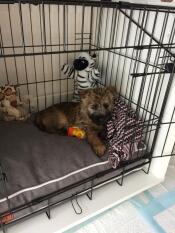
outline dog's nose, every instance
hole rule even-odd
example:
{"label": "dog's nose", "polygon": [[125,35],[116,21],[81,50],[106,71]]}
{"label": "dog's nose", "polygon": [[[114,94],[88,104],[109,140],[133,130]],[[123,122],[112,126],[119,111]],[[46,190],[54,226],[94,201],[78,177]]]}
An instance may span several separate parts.
{"label": "dog's nose", "polygon": [[108,114],[104,115],[101,115],[97,117],[97,120],[98,124],[103,125],[104,124],[110,119],[111,115],[112,114]]}
{"label": "dog's nose", "polygon": [[97,119],[99,123],[99,124],[103,124],[105,121],[105,116],[102,116]]}
{"label": "dog's nose", "polygon": [[111,115],[111,113],[106,113],[108,114],[95,114],[89,115],[89,116],[94,123],[98,125],[102,125],[106,124],[106,122],[110,119]]}

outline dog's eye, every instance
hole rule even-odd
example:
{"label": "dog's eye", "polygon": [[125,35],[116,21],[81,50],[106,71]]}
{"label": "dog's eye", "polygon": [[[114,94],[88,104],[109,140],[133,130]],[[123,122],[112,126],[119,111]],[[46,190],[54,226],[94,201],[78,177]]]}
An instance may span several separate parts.
{"label": "dog's eye", "polygon": [[106,110],[109,106],[109,104],[108,103],[104,103],[103,105],[105,109],[106,107]]}
{"label": "dog's eye", "polygon": [[98,108],[98,104],[95,104],[90,107],[95,110]]}

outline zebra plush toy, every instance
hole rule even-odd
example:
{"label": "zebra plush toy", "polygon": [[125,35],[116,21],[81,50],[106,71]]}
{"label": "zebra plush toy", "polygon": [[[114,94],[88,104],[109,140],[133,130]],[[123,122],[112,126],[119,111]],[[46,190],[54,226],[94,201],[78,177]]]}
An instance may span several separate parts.
{"label": "zebra plush toy", "polygon": [[86,89],[98,87],[101,83],[101,78],[98,69],[95,69],[96,56],[95,54],[91,56],[91,55],[85,52],[83,52],[79,54],[78,58],[75,59],[73,63],[73,65],[64,64],[61,70],[68,78],[74,78],[75,82],[75,86],[74,91],[73,101],[79,101],[79,92],[82,90],[86,90]]}

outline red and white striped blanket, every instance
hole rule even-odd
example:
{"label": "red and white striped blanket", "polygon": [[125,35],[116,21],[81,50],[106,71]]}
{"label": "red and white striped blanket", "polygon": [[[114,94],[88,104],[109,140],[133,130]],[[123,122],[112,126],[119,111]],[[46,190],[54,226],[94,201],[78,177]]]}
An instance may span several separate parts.
{"label": "red and white striped blanket", "polygon": [[137,117],[136,113],[119,98],[115,101],[115,105],[111,120],[107,123],[107,137],[109,149],[108,150],[109,156],[109,160],[113,168],[115,168],[119,165],[120,161],[122,161],[132,159],[133,154],[138,150],[138,144],[141,142],[143,130],[143,122]]}

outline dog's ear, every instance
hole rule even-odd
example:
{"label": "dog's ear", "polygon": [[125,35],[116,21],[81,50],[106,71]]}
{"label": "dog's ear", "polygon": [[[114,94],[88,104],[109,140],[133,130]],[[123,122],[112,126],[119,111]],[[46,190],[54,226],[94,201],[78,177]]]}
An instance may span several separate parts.
{"label": "dog's ear", "polygon": [[107,86],[109,87],[105,87],[105,91],[111,93],[112,94],[114,99],[115,99],[119,96],[118,95],[116,88],[112,86]]}
{"label": "dog's ear", "polygon": [[80,58],[79,59],[75,59],[73,63],[74,69],[80,71],[81,71],[87,68],[89,64],[87,60]]}
{"label": "dog's ear", "polygon": [[91,89],[88,89],[84,90],[80,90],[79,93],[80,99],[83,99],[90,95],[91,91]]}

